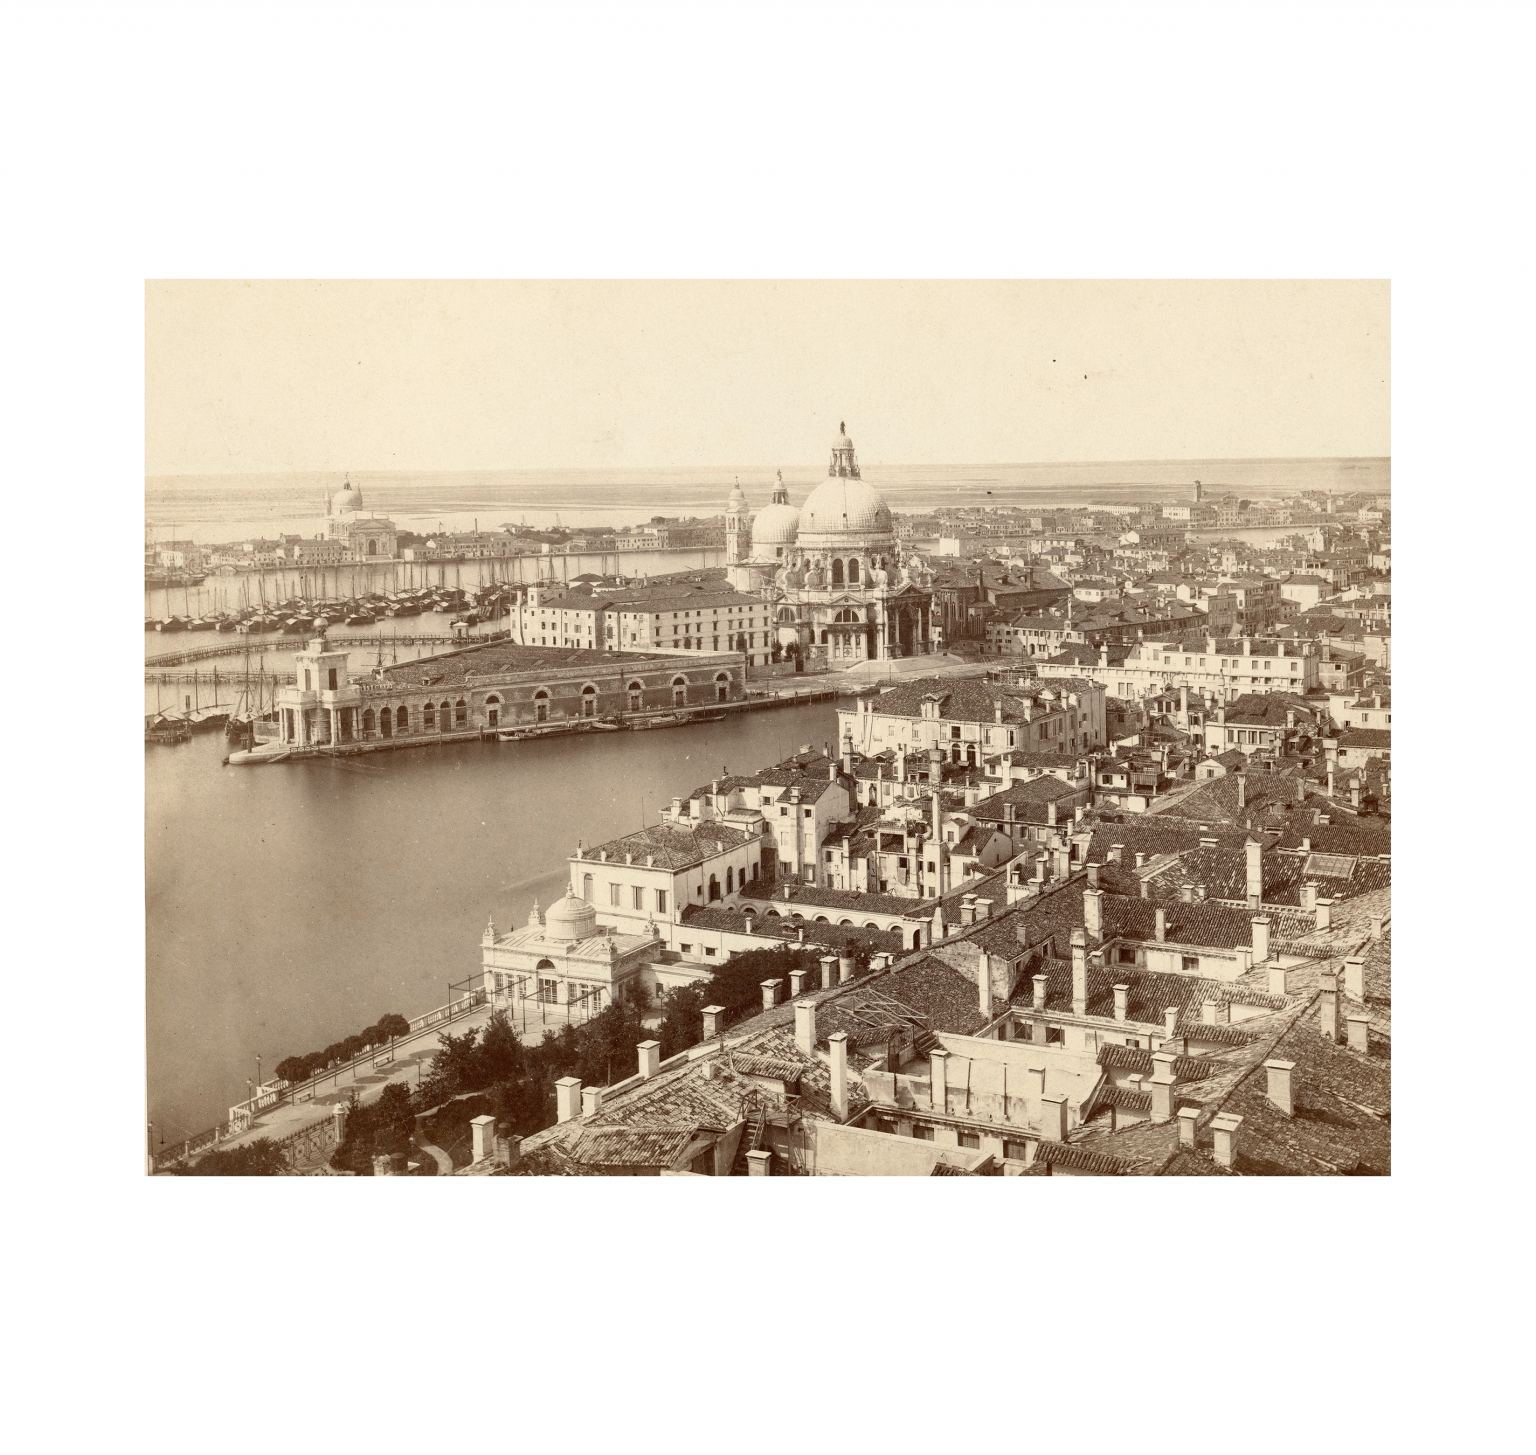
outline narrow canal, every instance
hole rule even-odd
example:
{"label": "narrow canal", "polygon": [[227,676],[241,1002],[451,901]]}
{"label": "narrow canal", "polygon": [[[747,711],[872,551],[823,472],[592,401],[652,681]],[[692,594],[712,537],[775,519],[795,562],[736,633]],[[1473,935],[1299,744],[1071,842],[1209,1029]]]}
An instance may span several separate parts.
{"label": "narrow canal", "polygon": [[387,1010],[412,1015],[444,1002],[449,984],[475,972],[487,915],[503,927],[526,920],[535,896],[545,906],[565,890],[568,858],[579,838],[592,845],[656,820],[661,807],[724,771],[758,770],[805,744],[833,741],[837,708],[830,703],[736,715],[724,721],[660,732],[423,747],[370,755],[351,767],[320,761],[226,769],[223,732],[203,734],[178,747],[146,747],[148,1116],[169,1143],[211,1125],[244,1096],[259,1054],[265,1076],[283,1056],[317,1050],[373,1023]]}

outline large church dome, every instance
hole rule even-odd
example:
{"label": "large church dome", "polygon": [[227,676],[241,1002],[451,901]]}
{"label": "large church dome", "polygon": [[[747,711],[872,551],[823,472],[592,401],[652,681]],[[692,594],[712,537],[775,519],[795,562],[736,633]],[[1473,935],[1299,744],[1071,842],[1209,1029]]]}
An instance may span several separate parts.
{"label": "large church dome", "polygon": [[876,490],[860,479],[834,476],[825,480],[810,493],[800,512],[799,529],[802,536],[847,535],[882,536],[891,533],[890,509]]}

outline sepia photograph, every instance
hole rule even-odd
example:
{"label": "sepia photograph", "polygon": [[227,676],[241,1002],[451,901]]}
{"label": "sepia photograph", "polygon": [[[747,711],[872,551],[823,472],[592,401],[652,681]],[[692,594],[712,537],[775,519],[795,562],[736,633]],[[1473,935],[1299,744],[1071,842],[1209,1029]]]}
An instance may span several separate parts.
{"label": "sepia photograph", "polygon": [[148,1170],[152,1176],[887,1177],[1310,1177],[1391,1174],[1392,537],[1389,284],[1372,281],[371,282],[159,280],[147,284],[144,566]]}

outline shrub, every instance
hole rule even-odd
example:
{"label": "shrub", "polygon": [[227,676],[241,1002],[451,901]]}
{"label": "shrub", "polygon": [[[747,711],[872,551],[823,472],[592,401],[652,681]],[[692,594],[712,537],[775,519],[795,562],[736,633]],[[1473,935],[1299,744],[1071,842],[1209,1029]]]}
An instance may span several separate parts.
{"label": "shrub", "polygon": [[259,1138],[250,1143],[228,1150],[216,1150],[203,1155],[188,1167],[177,1169],[180,1175],[199,1176],[269,1176],[286,1174],[289,1170],[286,1159],[280,1149],[267,1138]]}

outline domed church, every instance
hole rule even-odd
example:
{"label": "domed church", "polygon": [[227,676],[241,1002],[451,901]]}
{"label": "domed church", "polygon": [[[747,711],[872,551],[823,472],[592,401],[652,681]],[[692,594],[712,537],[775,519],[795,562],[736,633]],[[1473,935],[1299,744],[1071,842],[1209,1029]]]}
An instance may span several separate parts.
{"label": "domed church", "polygon": [[770,503],[754,519],[739,485],[732,491],[726,506],[726,577],[737,590],[762,596],[771,603],[778,645],[785,654],[835,665],[927,654],[939,648],[929,573],[920,557],[903,555],[886,501],[861,478],[853,444],[842,424],[832,446],[827,477],[812,490],[798,510],[789,503],[781,472]]}
{"label": "domed church", "polygon": [[362,514],[363,504],[361,492],[347,480],[342,490],[327,498],[327,534],[330,540],[344,545],[347,561],[363,561],[393,558],[397,550],[397,532],[393,522],[385,518]]}

